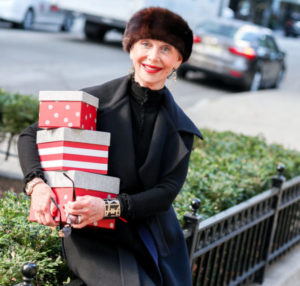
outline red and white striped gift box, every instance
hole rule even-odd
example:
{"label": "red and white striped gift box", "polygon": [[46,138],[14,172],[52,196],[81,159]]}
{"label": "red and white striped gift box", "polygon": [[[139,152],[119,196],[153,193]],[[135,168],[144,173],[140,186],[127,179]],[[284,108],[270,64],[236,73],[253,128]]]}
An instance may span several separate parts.
{"label": "red and white striped gift box", "polygon": [[107,174],[108,164],[108,154],[110,142],[110,133],[97,131],[84,130],[62,127],[64,128],[41,130],[37,132],[37,145],[41,163],[43,170],[49,171],[54,170],[77,170],[94,173],[103,174]]}
{"label": "red and white striped gift box", "polygon": [[[66,219],[65,204],[70,201],[73,201],[73,187],[72,180],[74,183],[76,197],[88,195],[103,198],[115,198],[119,192],[120,179],[115,177],[108,176],[77,171],[68,171],[64,172],[58,171],[46,171],[44,174],[48,184],[49,184],[56,196],[56,200],[59,206],[61,213],[61,221],[66,224]],[[96,221],[89,226],[98,227],[113,229],[115,228],[115,219],[102,219],[104,220]],[[31,207],[29,218],[30,221],[36,221],[34,213]],[[56,222],[60,220],[59,211],[55,218]],[[69,178],[65,177],[63,173],[67,174]]]}
{"label": "red and white striped gift box", "polygon": [[97,111],[99,100],[95,97],[82,91],[40,91],[39,96],[40,105],[39,108],[39,121],[38,123],[40,128],[48,128],[69,127],[90,130],[96,130]]}

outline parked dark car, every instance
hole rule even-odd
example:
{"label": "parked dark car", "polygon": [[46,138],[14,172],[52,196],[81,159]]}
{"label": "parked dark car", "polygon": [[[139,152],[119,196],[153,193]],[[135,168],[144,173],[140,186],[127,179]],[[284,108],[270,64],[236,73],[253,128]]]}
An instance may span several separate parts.
{"label": "parked dark car", "polygon": [[233,19],[219,19],[206,20],[198,26],[194,34],[194,42],[192,54],[188,62],[182,64],[178,71],[178,76],[184,77],[189,70],[194,71],[201,71],[208,75],[212,75],[231,83],[239,85],[248,90],[255,91],[261,88],[279,87],[286,70],[285,59],[285,53],[279,49],[271,30],[244,21]]}
{"label": "parked dark car", "polygon": [[285,34],[287,37],[290,36],[296,37],[300,35],[300,14],[293,14],[288,17],[287,18],[285,22],[284,31],[285,29]]}

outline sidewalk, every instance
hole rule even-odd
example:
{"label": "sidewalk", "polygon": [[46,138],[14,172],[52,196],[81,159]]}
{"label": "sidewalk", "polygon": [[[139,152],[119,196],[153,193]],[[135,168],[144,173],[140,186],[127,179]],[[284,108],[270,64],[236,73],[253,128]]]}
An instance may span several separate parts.
{"label": "sidewalk", "polygon": [[192,108],[185,111],[193,120],[200,129],[206,127],[220,131],[230,130],[237,133],[242,133],[248,135],[263,135],[266,139],[268,143],[276,143],[281,144],[285,147],[291,149],[300,150],[300,94],[292,93],[288,93],[281,90],[264,90],[252,93],[242,93],[225,96],[219,99],[208,101],[201,101]]}
{"label": "sidewalk", "polygon": [[7,161],[5,161],[5,155],[7,147],[7,140],[0,142],[0,176],[15,179],[21,179],[24,177],[23,176],[19,162],[17,153],[16,138],[14,139],[10,151],[10,155]]}

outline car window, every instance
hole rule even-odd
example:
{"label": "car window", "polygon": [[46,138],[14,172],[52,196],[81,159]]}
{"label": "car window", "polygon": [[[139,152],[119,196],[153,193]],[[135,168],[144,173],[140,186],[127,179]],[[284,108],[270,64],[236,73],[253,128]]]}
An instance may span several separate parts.
{"label": "car window", "polygon": [[229,24],[224,24],[213,22],[208,21],[199,26],[198,27],[196,30],[198,32],[203,32],[211,34],[224,36],[226,37],[233,38],[238,29],[238,28]]}
{"label": "car window", "polygon": [[265,36],[263,36],[259,38],[259,46],[262,47],[267,48],[267,41]]}
{"label": "car window", "polygon": [[256,45],[258,43],[259,39],[259,35],[257,33],[251,32],[247,32],[241,35],[240,40],[246,41]]}
{"label": "car window", "polygon": [[249,32],[250,33],[246,33],[241,36],[241,40],[253,43],[253,42],[257,42],[258,41],[258,37],[257,33]]}
{"label": "car window", "polygon": [[278,47],[273,37],[272,37],[268,35],[267,34],[265,41],[266,39],[266,47],[271,50],[277,52],[279,51]]}

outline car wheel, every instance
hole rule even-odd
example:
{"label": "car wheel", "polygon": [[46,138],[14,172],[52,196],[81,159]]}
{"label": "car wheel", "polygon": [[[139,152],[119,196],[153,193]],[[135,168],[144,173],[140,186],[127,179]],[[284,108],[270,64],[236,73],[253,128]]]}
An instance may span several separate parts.
{"label": "car wheel", "polygon": [[285,72],[284,69],[281,69],[279,73],[278,74],[277,78],[273,86],[273,88],[279,88],[284,77]]}
{"label": "car wheel", "polygon": [[60,29],[61,31],[68,32],[70,31],[73,25],[74,19],[73,15],[69,13],[65,15],[65,18],[63,23]]}
{"label": "car wheel", "polygon": [[255,91],[259,90],[259,89],[261,85],[262,75],[260,71],[256,71],[254,75],[253,76],[249,89],[249,91]]}
{"label": "car wheel", "polygon": [[22,24],[22,28],[25,30],[29,30],[33,28],[32,27],[34,22],[34,11],[32,9],[28,9],[25,14]]}
{"label": "car wheel", "polygon": [[93,22],[87,21],[86,21],[84,29],[84,32],[87,39],[95,41],[103,41],[105,35],[108,30],[101,25]]}

